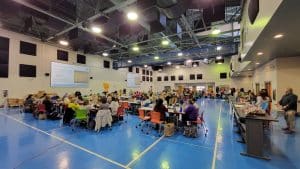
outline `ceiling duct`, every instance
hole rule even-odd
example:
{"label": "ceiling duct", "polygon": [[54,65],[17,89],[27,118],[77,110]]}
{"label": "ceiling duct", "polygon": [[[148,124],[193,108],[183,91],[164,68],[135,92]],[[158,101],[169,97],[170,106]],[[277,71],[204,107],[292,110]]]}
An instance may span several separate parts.
{"label": "ceiling duct", "polygon": [[152,0],[138,0],[137,3],[138,8],[144,10],[142,9],[147,9],[151,7],[156,5],[156,1]]}
{"label": "ceiling duct", "polygon": [[186,9],[185,3],[182,2],[184,1],[181,1],[177,3],[172,6],[171,6],[167,8],[163,8],[162,10],[166,16],[170,19],[174,19],[178,18],[183,14],[184,14],[187,8]]}
{"label": "ceiling duct", "polygon": [[161,13],[160,12],[157,7],[152,7],[150,8],[144,12],[145,20],[149,23],[150,27],[150,33],[156,33],[164,31],[167,23],[166,16]]}
{"label": "ceiling duct", "polygon": [[157,6],[161,8],[169,8],[177,4],[178,2],[178,0],[156,0]]}

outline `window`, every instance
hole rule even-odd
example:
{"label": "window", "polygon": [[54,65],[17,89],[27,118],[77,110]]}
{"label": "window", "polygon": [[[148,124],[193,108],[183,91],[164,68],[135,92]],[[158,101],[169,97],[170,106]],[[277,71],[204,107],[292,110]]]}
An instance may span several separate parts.
{"label": "window", "polygon": [[110,61],[108,61],[104,60],[103,65],[104,68],[110,68]]}
{"label": "window", "polygon": [[136,68],[136,73],[139,73],[139,68]]}
{"label": "window", "polygon": [[149,71],[147,69],[146,74],[147,75],[149,75]]}
{"label": "window", "polygon": [[203,78],[202,75],[203,74],[197,74],[197,80],[199,80]]}
{"label": "window", "polygon": [[128,67],[128,72],[133,72],[133,68],[132,67]]}
{"label": "window", "polygon": [[77,54],[77,63],[86,64],[86,56],[84,55]]}
{"label": "window", "polygon": [[227,73],[220,73],[220,79],[227,79]]}
{"label": "window", "polygon": [[143,75],[147,74],[144,72],[146,72],[143,68],[142,73]]}
{"label": "window", "polygon": [[67,51],[57,50],[57,59],[60,60],[64,61],[68,61],[68,52]]}
{"label": "window", "polygon": [[29,55],[36,56],[36,44],[33,44],[28,42],[20,41],[20,52],[21,54],[25,54]]}
{"label": "window", "polygon": [[175,81],[176,79],[176,77],[175,76],[171,76],[171,81]]}
{"label": "window", "polygon": [[19,76],[22,77],[36,77],[36,66],[34,65],[30,65],[20,64],[19,67]]}
{"label": "window", "polygon": [[142,81],[145,81],[146,80],[144,75],[143,77],[142,75]]}
{"label": "window", "polygon": [[190,74],[190,80],[195,80],[195,74]]}
{"label": "window", "polygon": [[154,81],[153,80],[152,76],[151,78],[150,76],[150,82]]}
{"label": "window", "polygon": [[148,75],[146,78],[146,81],[149,81],[150,80]]}
{"label": "window", "polygon": [[162,77],[158,76],[160,77],[157,77],[157,81],[162,81]]}
{"label": "window", "polygon": [[8,77],[9,67],[8,68],[9,62],[9,39],[4,37],[0,37],[0,78],[6,78]]}
{"label": "window", "polygon": [[164,76],[164,81],[168,81],[169,80],[168,76]]}
{"label": "window", "polygon": [[150,75],[151,77],[153,72],[151,71],[150,71]]}
{"label": "window", "polygon": [[178,80],[183,80],[183,78],[184,80],[183,75],[179,75],[178,78]]}

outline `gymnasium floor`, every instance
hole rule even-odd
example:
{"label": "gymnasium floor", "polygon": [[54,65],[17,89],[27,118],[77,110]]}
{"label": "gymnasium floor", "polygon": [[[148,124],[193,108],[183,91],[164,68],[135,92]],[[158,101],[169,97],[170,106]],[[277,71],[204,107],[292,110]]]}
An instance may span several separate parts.
{"label": "gymnasium floor", "polygon": [[[199,100],[198,103],[205,112],[205,119],[209,131],[206,138],[201,133],[199,138],[187,138],[179,134],[171,137],[157,137],[155,132],[146,135],[134,127],[138,122],[137,116],[128,116],[128,123],[124,123],[119,126],[114,126],[112,130],[104,130],[100,134],[92,131],[78,128],[75,132],[69,127],[62,126],[60,121],[48,121],[36,120],[29,114],[21,114],[15,110],[11,110],[7,112],[0,110],[0,164],[2,169],[11,169],[15,168],[22,169],[116,169],[121,168],[144,169],[237,169],[241,168],[246,169],[293,169],[300,168],[300,135],[286,135],[280,130],[283,123],[282,117],[279,118],[280,122],[272,124],[272,130],[268,133],[270,143],[272,148],[267,148],[272,159],[271,161],[267,161],[241,156],[240,152],[244,151],[244,145],[236,142],[239,137],[234,131],[232,116],[230,112],[229,104],[221,100]],[[297,128],[300,132],[300,122],[298,118]]]}

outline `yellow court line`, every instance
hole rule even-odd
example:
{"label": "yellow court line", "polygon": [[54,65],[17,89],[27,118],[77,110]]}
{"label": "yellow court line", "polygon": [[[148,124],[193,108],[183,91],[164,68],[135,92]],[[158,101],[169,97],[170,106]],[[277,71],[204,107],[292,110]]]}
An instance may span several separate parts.
{"label": "yellow court line", "polygon": [[219,131],[221,130],[221,121],[220,123],[221,119],[221,117],[222,105],[220,108],[218,120],[217,131],[215,141],[214,152],[213,156],[212,165],[211,169],[215,169],[216,167],[217,149],[218,149],[218,139],[220,135]]}
{"label": "yellow court line", "polygon": [[139,159],[151,149],[157,144],[164,138],[164,135],[162,136],[148,147],[141,153],[135,158],[126,165],[126,167],[128,167],[133,164],[133,163]]}
{"label": "yellow court line", "polygon": [[2,113],[0,113],[2,115],[19,123],[32,129],[47,135],[62,142],[86,152],[99,158],[114,164],[123,168],[129,169],[127,168],[129,167],[122,165],[124,164],[119,163],[101,155],[91,151],[85,148],[68,141],[62,138],[48,133],[42,130],[28,124],[20,120],[15,118]]}

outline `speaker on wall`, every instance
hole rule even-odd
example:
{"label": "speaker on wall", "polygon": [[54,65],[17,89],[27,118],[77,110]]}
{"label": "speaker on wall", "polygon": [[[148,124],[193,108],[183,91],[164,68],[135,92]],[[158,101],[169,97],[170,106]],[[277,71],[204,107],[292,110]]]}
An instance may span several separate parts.
{"label": "speaker on wall", "polygon": [[45,73],[45,76],[49,76],[51,74],[49,73]]}
{"label": "speaker on wall", "polygon": [[90,77],[90,79],[93,79],[93,77]]}

